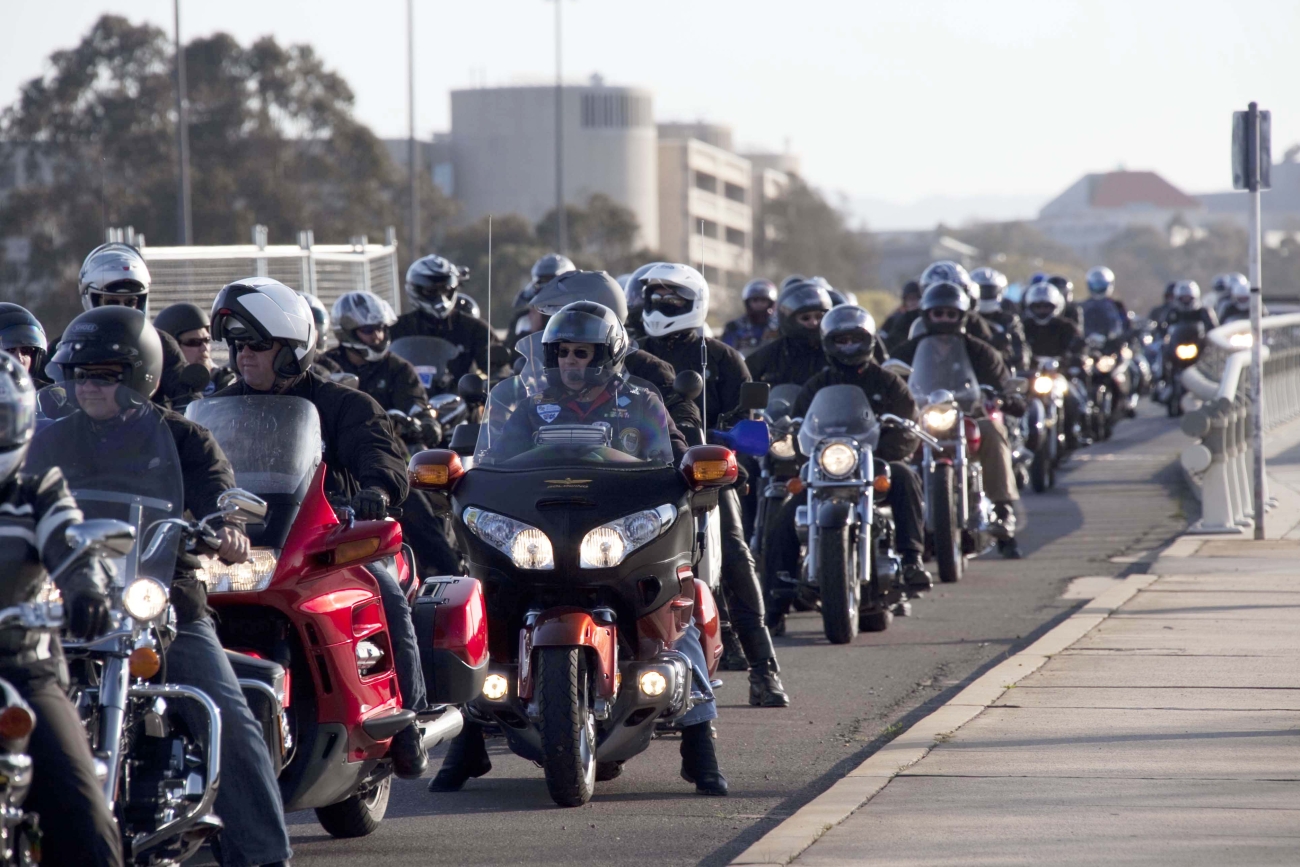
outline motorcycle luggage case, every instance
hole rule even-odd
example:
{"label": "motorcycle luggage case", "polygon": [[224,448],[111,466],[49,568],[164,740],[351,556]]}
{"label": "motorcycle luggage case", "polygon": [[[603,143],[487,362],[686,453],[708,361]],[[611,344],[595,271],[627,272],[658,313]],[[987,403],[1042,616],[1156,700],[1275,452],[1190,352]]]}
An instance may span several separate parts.
{"label": "motorcycle luggage case", "polygon": [[476,698],[481,692],[488,669],[487,619],[484,599],[480,583],[475,579],[463,576],[438,576],[425,579],[412,606],[412,618],[416,634],[429,704],[462,704]]}

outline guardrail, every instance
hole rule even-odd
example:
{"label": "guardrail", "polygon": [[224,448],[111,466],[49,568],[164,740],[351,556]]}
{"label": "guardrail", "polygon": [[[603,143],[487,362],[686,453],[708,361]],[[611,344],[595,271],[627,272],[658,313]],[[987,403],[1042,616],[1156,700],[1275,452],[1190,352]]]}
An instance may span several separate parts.
{"label": "guardrail", "polygon": [[[1190,408],[1181,421],[1183,432],[1195,440],[1180,454],[1182,468],[1202,504],[1202,518],[1188,528],[1188,533],[1239,534],[1254,526],[1253,453],[1252,395],[1250,377],[1242,375],[1249,370],[1251,351],[1250,322],[1243,320],[1210,331],[1197,366],[1182,373],[1182,383],[1201,406]],[[1263,338],[1262,355],[1263,426],[1265,433],[1300,415],[1300,313],[1266,317],[1261,322]]]}

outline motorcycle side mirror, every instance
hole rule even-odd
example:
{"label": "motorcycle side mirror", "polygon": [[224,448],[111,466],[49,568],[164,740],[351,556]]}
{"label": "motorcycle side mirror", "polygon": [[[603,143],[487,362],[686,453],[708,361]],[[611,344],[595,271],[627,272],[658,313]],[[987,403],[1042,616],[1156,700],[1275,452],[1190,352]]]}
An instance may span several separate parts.
{"label": "motorcycle side mirror", "polygon": [[675,392],[690,400],[696,400],[704,390],[704,380],[698,372],[686,370],[678,373],[674,380],[673,387]]}
{"label": "motorcycle side mirror", "polygon": [[771,384],[764,382],[751,382],[741,383],[738,408],[747,411],[762,410],[767,406],[771,390]]}
{"label": "motorcycle side mirror", "polygon": [[766,454],[771,443],[767,422],[751,420],[740,420],[729,431],[709,431],[714,439],[736,452],[754,457],[760,457]]}
{"label": "motorcycle side mirror", "polygon": [[411,487],[418,490],[443,491],[450,489],[465,473],[460,455],[456,452],[449,449],[428,449],[417,452],[410,460],[407,469],[408,481]]}
{"label": "motorcycle side mirror", "polygon": [[115,519],[89,519],[69,527],[65,532],[65,541],[69,546],[82,552],[90,551],[97,554],[115,557],[123,557],[131,551],[135,543],[135,529],[129,524]]}
{"label": "motorcycle side mirror", "polygon": [[1029,380],[1023,377],[1011,377],[1008,382],[1007,389],[1008,393],[1024,395],[1028,393],[1029,389]]}
{"label": "motorcycle side mirror", "polygon": [[197,363],[185,365],[180,375],[180,383],[192,391],[203,391],[211,382],[211,373],[205,365]]}
{"label": "motorcycle side mirror", "polygon": [[738,468],[733,451],[722,445],[697,445],[689,448],[683,457],[680,468],[688,484],[696,491],[712,488],[720,488],[734,483],[738,476]]}
{"label": "motorcycle side mirror", "polygon": [[907,379],[912,374],[912,367],[903,361],[896,359],[888,359],[881,365],[883,369],[889,371],[902,378]]}
{"label": "motorcycle side mirror", "polygon": [[267,514],[268,505],[265,500],[246,490],[239,488],[231,488],[219,495],[217,503],[219,510],[223,513],[241,518],[248,523],[254,523],[261,522]]}
{"label": "motorcycle side mirror", "polygon": [[360,386],[359,378],[356,374],[343,372],[334,372],[329,375],[330,381],[343,386],[359,390]]}
{"label": "motorcycle side mirror", "polygon": [[467,373],[460,378],[457,384],[457,394],[469,404],[482,404],[486,402],[487,392],[485,379],[481,374],[473,373]]}

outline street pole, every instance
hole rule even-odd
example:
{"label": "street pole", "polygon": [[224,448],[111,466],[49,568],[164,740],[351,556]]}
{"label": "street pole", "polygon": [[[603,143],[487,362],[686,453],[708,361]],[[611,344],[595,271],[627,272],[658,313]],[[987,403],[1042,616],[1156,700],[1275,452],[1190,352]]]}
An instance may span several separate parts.
{"label": "street pole", "polygon": [[1249,198],[1249,244],[1251,348],[1251,372],[1254,467],[1254,539],[1265,540],[1265,509],[1267,500],[1264,445],[1264,406],[1262,356],[1262,329],[1261,322],[1262,304],[1261,213],[1260,116],[1257,103],[1250,102],[1246,122],[1247,167]]}
{"label": "street pole", "polygon": [[414,80],[414,47],[413,0],[407,0],[408,56],[408,154],[410,213],[409,217],[410,227],[409,234],[410,258],[413,263],[419,255],[420,221],[418,190],[418,170],[415,111]]}
{"label": "street pole", "polygon": [[565,210],[563,183],[563,160],[562,67],[561,63],[562,53],[561,30],[562,17],[561,12],[563,0],[554,0],[556,12],[555,21],[555,63],[556,73],[555,96],[555,155],[557,238],[557,253],[564,254],[567,249],[567,222]]}
{"label": "street pole", "polygon": [[180,0],[174,0],[174,27],[176,62],[177,140],[179,173],[178,182],[178,198],[177,231],[179,246],[189,246],[192,240],[191,192],[189,170],[189,150],[187,112],[187,90],[184,55],[180,34]]}

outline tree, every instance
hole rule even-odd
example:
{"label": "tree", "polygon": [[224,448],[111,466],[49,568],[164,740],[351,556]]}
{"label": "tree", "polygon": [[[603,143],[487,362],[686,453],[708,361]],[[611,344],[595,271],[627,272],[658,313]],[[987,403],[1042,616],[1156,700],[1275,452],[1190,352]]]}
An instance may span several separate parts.
{"label": "tree", "polygon": [[823,276],[838,288],[854,291],[871,286],[875,281],[875,252],[863,235],[848,229],[846,214],[834,207],[818,192],[797,175],[791,175],[789,185],[781,196],[765,205],[764,215],[775,236],[768,246],[770,263],[767,276],[777,280],[790,273]]}
{"label": "tree", "polygon": [[[642,264],[662,259],[662,254],[644,247],[635,247],[641,228],[634,212],[602,193],[592,194],[583,209],[567,203],[565,209],[571,257],[579,268],[605,270],[614,276],[634,270]],[[544,244],[557,236],[556,211],[552,208],[537,225],[536,233],[540,243]]]}
{"label": "tree", "polygon": [[954,238],[978,248],[988,263],[1006,275],[1009,281],[1024,283],[1036,272],[1065,275],[1080,287],[1088,266],[1069,248],[1048,239],[1028,222],[1005,222],[980,224],[949,232]]}

